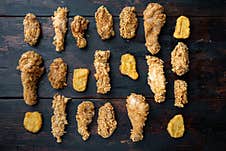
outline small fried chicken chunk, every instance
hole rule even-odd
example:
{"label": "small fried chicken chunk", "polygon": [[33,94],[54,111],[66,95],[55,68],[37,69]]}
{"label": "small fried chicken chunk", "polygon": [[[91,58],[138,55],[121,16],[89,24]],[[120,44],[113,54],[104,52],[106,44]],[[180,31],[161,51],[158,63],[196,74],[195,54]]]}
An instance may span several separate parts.
{"label": "small fried chicken chunk", "polygon": [[59,52],[63,50],[64,50],[64,40],[67,29],[67,20],[68,22],[67,16],[68,10],[65,6],[65,8],[61,7],[58,7],[56,11],[54,11],[54,16],[52,16],[52,20],[55,33],[55,35],[53,39],[53,43],[56,47],[56,51]]}
{"label": "small fried chicken chunk", "polygon": [[88,101],[83,101],[82,103],[78,105],[76,117],[77,123],[78,133],[83,137],[81,138],[85,141],[89,138],[90,134],[90,132],[88,130],[88,126],[92,121],[92,119],[95,113],[94,108],[94,104],[92,102]]}
{"label": "small fried chicken chunk", "polygon": [[102,40],[105,40],[110,38],[110,37],[115,35],[115,33],[113,27],[113,18],[111,14],[109,12],[106,7],[102,6],[100,6],[95,13],[96,26],[97,30],[98,33]]}
{"label": "small fried chicken chunk", "polygon": [[27,51],[21,55],[21,57],[19,60],[19,64],[17,67],[17,69],[21,71],[21,78],[23,89],[23,94],[25,103],[29,105],[33,105],[37,103],[37,86],[39,79],[44,72],[43,61],[42,56],[37,53],[34,51]]}
{"label": "small fried chicken chunk", "polygon": [[166,19],[166,15],[162,12],[164,12],[164,7],[157,3],[149,3],[147,7],[146,8],[143,13],[144,25],[145,36],[146,42],[145,44],[149,52],[153,55],[157,54],[160,50],[160,45],[158,41],[158,37],[160,33],[161,29],[165,23]]}
{"label": "small fried chicken chunk", "polygon": [[48,78],[52,87],[55,89],[60,89],[65,87],[66,86],[67,86],[66,80],[67,70],[67,65],[63,60],[62,58],[57,58],[55,59],[54,59],[50,66],[50,72],[49,70]]}
{"label": "small fried chicken chunk", "polygon": [[23,22],[24,28],[24,41],[30,45],[33,46],[36,44],[40,35],[41,29],[40,24],[35,15],[31,13],[27,13],[25,17]]}
{"label": "small fried chicken chunk", "polygon": [[65,111],[66,109],[66,105],[69,99],[71,98],[67,98],[62,95],[56,94],[55,94],[53,98],[52,105],[53,111],[54,109],[51,119],[52,127],[51,125],[52,130],[51,132],[56,139],[57,139],[57,143],[61,143],[62,141],[61,137],[66,133],[65,130],[65,125],[69,124],[68,123],[66,117],[67,115]]}
{"label": "small fried chicken chunk", "polygon": [[26,112],[24,117],[24,121],[23,123],[26,130],[33,133],[36,133],[41,129],[42,125],[42,118],[41,113],[37,112]]}
{"label": "small fried chicken chunk", "polygon": [[134,80],[136,80],[138,77],[139,76],[136,70],[136,61],[134,56],[130,54],[125,54],[121,56],[121,63],[120,68],[119,66],[121,72],[123,75],[127,75]]}
{"label": "small fried chicken chunk", "polygon": [[188,48],[184,43],[180,42],[179,41],[177,45],[171,53],[171,57],[172,71],[178,75],[179,76],[183,75],[187,72],[189,71],[189,55]]}
{"label": "small fried chicken chunk", "polygon": [[177,20],[175,30],[173,36],[178,39],[185,39],[189,37],[190,33],[190,23],[189,18],[188,18],[185,16],[180,16]]}
{"label": "small fried chicken chunk", "polygon": [[188,103],[187,96],[187,85],[186,81],[180,80],[175,80],[174,83],[174,91],[175,101],[174,106],[176,106],[181,108],[185,107],[183,106]]}
{"label": "small fried chicken chunk", "polygon": [[74,90],[79,91],[77,92],[82,92],[86,90],[87,81],[88,81],[89,70],[85,68],[80,68],[78,69],[74,69],[73,82],[73,86]]}
{"label": "small fried chicken chunk", "polygon": [[180,114],[176,115],[169,121],[167,128],[167,130],[171,137],[175,138],[179,138],[183,136],[185,130],[183,116]]}
{"label": "small fried chicken chunk", "polygon": [[84,31],[87,30],[89,22],[88,20],[81,16],[78,16],[78,15],[74,17],[74,19],[71,24],[71,30],[74,37],[77,41],[77,44],[78,48],[82,48],[86,47],[87,43],[86,39],[84,37]]}
{"label": "small fried chicken chunk", "polygon": [[137,142],[142,140],[143,138],[143,127],[145,126],[145,122],[149,113],[149,106],[147,102],[145,101],[145,97],[141,96],[143,95],[134,94],[136,93],[131,93],[131,95],[127,97],[126,104],[126,106],[129,118],[132,126],[130,138],[133,142]]}
{"label": "small fried chicken chunk", "polygon": [[97,122],[98,126],[98,134],[104,138],[107,138],[111,136],[115,130],[117,126],[117,122],[115,118],[115,115],[113,105],[112,107],[111,103],[108,102],[106,103],[101,107],[99,109]]}
{"label": "small fried chicken chunk", "polygon": [[165,101],[166,85],[166,80],[164,74],[163,68],[163,64],[164,62],[160,59],[156,57],[152,56],[146,56],[148,66],[149,66],[148,78],[147,79],[149,85],[151,89],[154,94],[154,96],[155,102],[160,103]]}
{"label": "small fried chicken chunk", "polygon": [[126,39],[130,39],[134,37],[135,37],[136,33],[136,30],[138,26],[138,20],[136,16],[135,9],[135,7],[124,7],[120,14],[120,33],[121,37],[125,38]]}

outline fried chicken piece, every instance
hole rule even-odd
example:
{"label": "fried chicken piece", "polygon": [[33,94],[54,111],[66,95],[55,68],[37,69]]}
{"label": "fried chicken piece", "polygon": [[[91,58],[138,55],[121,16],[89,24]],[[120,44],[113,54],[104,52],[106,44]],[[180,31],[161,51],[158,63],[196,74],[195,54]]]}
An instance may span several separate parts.
{"label": "fried chicken piece", "polygon": [[94,75],[95,79],[97,80],[96,84],[97,88],[97,93],[104,94],[106,94],[111,89],[109,73],[110,71],[110,66],[108,62],[110,55],[110,51],[108,50],[104,51],[98,50],[96,50],[94,57],[94,65],[96,72]]}
{"label": "fried chicken piece", "polygon": [[97,122],[98,126],[98,134],[104,138],[107,138],[111,136],[115,130],[117,126],[117,122],[115,118],[115,115],[113,105],[112,107],[111,103],[108,102],[106,103],[102,106],[99,109]]}
{"label": "fried chicken piece", "polygon": [[68,22],[67,16],[68,10],[65,6],[65,8],[61,7],[58,7],[56,12],[55,10],[54,12],[54,16],[51,17],[52,19],[54,29],[55,33],[55,35],[53,39],[53,43],[56,47],[56,51],[59,52],[63,50],[64,50],[64,40],[67,29],[67,20]]}
{"label": "fried chicken piece", "polygon": [[102,40],[105,40],[110,38],[110,37],[115,35],[115,33],[113,27],[113,18],[111,14],[109,12],[106,7],[102,6],[100,6],[95,13],[96,26],[97,30],[98,33]]}
{"label": "fried chicken piece", "polygon": [[183,116],[180,114],[176,115],[169,121],[167,128],[167,130],[171,137],[175,138],[179,138],[183,136],[185,130]]}
{"label": "fried chicken piece", "polygon": [[79,91],[77,92],[82,92],[86,90],[86,87],[88,79],[89,74],[89,70],[85,68],[81,68],[77,69],[74,69],[73,82],[73,86],[74,90]]}
{"label": "fried chicken piece", "polygon": [[166,85],[166,80],[164,74],[163,68],[163,64],[164,62],[160,59],[154,56],[146,56],[148,66],[149,66],[148,78],[147,79],[149,85],[151,89],[154,94],[154,96],[155,102],[160,103],[165,101]]}
{"label": "fried chicken piece", "polygon": [[166,15],[162,12],[164,12],[164,7],[157,3],[149,3],[147,7],[146,8],[143,13],[144,25],[145,36],[146,42],[145,44],[149,52],[153,55],[157,54],[160,50],[160,45],[158,41],[158,37],[160,33],[161,29],[165,23],[166,19]]}
{"label": "fried chicken piece", "polygon": [[40,35],[41,29],[40,24],[35,15],[31,13],[27,13],[25,17],[23,22],[24,28],[24,41],[30,45],[33,46],[36,44]]}
{"label": "fried chicken piece", "polygon": [[190,23],[189,18],[188,18],[185,16],[180,16],[177,20],[175,30],[173,36],[178,39],[185,39],[189,37],[190,35]]}
{"label": "fried chicken piece", "polygon": [[133,142],[137,142],[142,140],[143,138],[143,127],[145,126],[145,122],[149,113],[149,106],[147,102],[145,101],[145,97],[141,96],[143,95],[134,94],[136,93],[131,93],[131,95],[127,97],[126,104],[128,115],[132,126],[131,133],[130,137]]}
{"label": "fried chicken piece", "polygon": [[74,37],[77,41],[77,45],[79,48],[83,48],[86,47],[87,43],[86,39],[84,37],[84,31],[87,30],[89,22],[88,20],[81,16],[78,16],[78,15],[74,17],[74,19],[71,24],[71,30]]}
{"label": "fried chicken piece", "polygon": [[83,101],[82,103],[78,105],[76,117],[77,122],[78,132],[82,137],[83,140],[85,141],[89,138],[90,134],[90,132],[88,130],[88,125],[92,122],[92,118],[93,118],[95,113],[94,108],[95,108],[93,103],[89,101]]}
{"label": "fried chicken piece", "polygon": [[26,112],[24,117],[24,121],[23,123],[26,130],[33,133],[36,133],[41,129],[42,125],[42,118],[41,113],[40,113],[36,111],[37,112]]}
{"label": "fried chicken piece", "polygon": [[136,33],[136,30],[138,26],[138,20],[136,16],[135,9],[135,7],[124,7],[120,14],[120,33],[121,37],[128,39],[130,39],[134,37],[135,37]]}
{"label": "fried chicken piece", "polygon": [[186,81],[180,80],[175,80],[174,83],[174,91],[175,101],[174,106],[176,106],[181,108],[185,107],[183,106],[188,103],[187,96],[187,85]]}
{"label": "fried chicken piece", "polygon": [[44,72],[43,61],[42,57],[37,53],[34,51],[28,51],[22,54],[18,64],[19,64],[16,69],[21,71],[21,78],[23,89],[23,93],[24,99],[26,104],[31,105],[33,105],[37,103],[37,84],[39,80],[39,79]]}
{"label": "fried chicken piece", "polygon": [[184,43],[180,42],[179,41],[177,45],[171,53],[171,57],[172,71],[178,75],[179,76],[183,75],[184,74],[189,71],[189,55],[188,48]]}
{"label": "fried chicken piece", "polygon": [[52,130],[51,132],[56,139],[57,139],[57,143],[61,143],[62,141],[61,137],[66,133],[65,130],[65,125],[69,124],[68,123],[66,117],[67,115],[65,111],[66,109],[66,105],[69,99],[71,98],[67,98],[62,95],[56,94],[55,94],[53,98],[52,105],[53,111],[54,109],[51,119],[52,127],[51,125]]}
{"label": "fried chicken piece", "polygon": [[54,59],[50,66],[50,72],[49,70],[48,78],[52,87],[55,89],[60,89],[65,87],[66,86],[67,86],[66,80],[67,70],[67,65],[63,60],[62,58],[57,58],[55,59]]}

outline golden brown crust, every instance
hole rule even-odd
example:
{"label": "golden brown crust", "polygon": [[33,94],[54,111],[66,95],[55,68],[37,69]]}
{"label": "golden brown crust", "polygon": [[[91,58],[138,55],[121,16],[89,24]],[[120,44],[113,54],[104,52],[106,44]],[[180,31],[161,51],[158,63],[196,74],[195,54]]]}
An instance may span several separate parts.
{"label": "golden brown crust", "polygon": [[82,92],[86,90],[87,83],[89,74],[89,70],[85,68],[80,68],[78,69],[74,69],[73,80],[73,86],[74,90],[79,91],[77,92]]}
{"label": "golden brown crust", "polygon": [[189,18],[188,18],[185,16],[181,16],[177,18],[177,20],[175,30],[173,36],[178,39],[185,39],[189,37],[190,33],[190,23]]}
{"label": "golden brown crust", "polygon": [[181,108],[185,107],[183,106],[188,103],[187,96],[187,85],[186,81],[180,80],[175,80],[174,83],[174,91],[175,101],[174,106],[176,106]]}
{"label": "golden brown crust", "polygon": [[167,128],[167,130],[171,137],[175,138],[179,138],[183,136],[185,130],[184,125],[184,123],[183,116],[180,114],[176,115],[169,121]]}
{"label": "golden brown crust", "polygon": [[26,130],[33,133],[36,133],[41,129],[42,125],[42,118],[41,113],[37,112],[26,112],[24,117],[24,121],[23,123]]}

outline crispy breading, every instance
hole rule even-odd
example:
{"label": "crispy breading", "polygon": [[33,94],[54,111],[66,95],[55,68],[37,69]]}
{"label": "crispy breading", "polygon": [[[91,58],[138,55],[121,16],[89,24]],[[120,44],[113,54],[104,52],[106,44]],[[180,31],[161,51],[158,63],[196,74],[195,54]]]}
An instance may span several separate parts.
{"label": "crispy breading", "polygon": [[190,23],[189,18],[188,18],[185,16],[181,16],[177,18],[177,20],[175,30],[173,36],[178,39],[185,39],[189,37],[190,35]]}
{"label": "crispy breading", "polygon": [[115,130],[117,126],[117,122],[115,118],[115,115],[113,105],[112,107],[111,103],[108,102],[106,103],[102,106],[99,109],[97,122],[98,126],[98,134],[104,138],[107,138],[111,136]]}
{"label": "crispy breading", "polygon": [[143,138],[143,129],[145,125],[145,121],[147,120],[147,117],[149,113],[149,106],[147,102],[145,101],[145,97],[141,95],[133,93],[131,93],[131,95],[127,97],[126,103],[127,113],[128,111],[128,116],[130,120],[132,126],[131,133],[130,137],[133,142],[137,142],[142,140]]}
{"label": "crispy breading", "polygon": [[83,101],[82,103],[78,105],[76,117],[77,123],[78,133],[83,137],[81,138],[85,141],[89,138],[90,134],[90,132],[88,130],[88,125],[92,122],[92,118],[93,118],[95,113],[94,108],[95,108],[93,103],[89,101]]}
{"label": "crispy breading", "polygon": [[147,80],[149,85],[151,89],[154,94],[155,102],[160,103],[165,101],[166,85],[166,81],[163,68],[163,64],[164,62],[160,59],[154,56],[146,56],[148,66],[149,66],[148,76]]}
{"label": "crispy breading", "polygon": [[87,30],[89,22],[88,19],[83,18],[85,17],[79,16],[78,15],[74,17],[74,19],[71,24],[71,30],[74,37],[77,41],[77,45],[79,48],[83,48],[86,47],[87,43],[86,39],[84,38],[85,30]]}
{"label": "crispy breading", "polygon": [[37,112],[26,112],[24,118],[24,122],[23,122],[25,129],[29,131],[29,132],[36,133],[41,129],[42,125],[42,118],[41,113]]}
{"label": "crispy breading", "polygon": [[158,41],[158,37],[160,33],[161,29],[165,23],[166,19],[166,15],[162,12],[164,12],[164,7],[157,3],[149,3],[147,7],[146,8],[143,13],[144,25],[145,36],[146,42],[145,44],[149,52],[151,52],[152,55],[157,54],[160,50],[160,45]]}
{"label": "crispy breading", "polygon": [[55,89],[60,89],[65,87],[66,86],[67,86],[66,80],[67,70],[67,65],[63,60],[62,58],[58,58],[54,59],[50,66],[48,76],[48,78],[52,87]]}
{"label": "crispy breading", "polygon": [[183,116],[180,114],[176,115],[169,121],[167,128],[167,130],[171,137],[175,138],[179,138],[183,136],[185,130]]}
{"label": "crispy breading", "polygon": [[78,69],[74,69],[73,80],[73,86],[74,90],[79,91],[77,92],[82,92],[86,90],[87,82],[88,81],[89,69],[84,68],[80,68]]}
{"label": "crispy breading", "polygon": [[186,81],[180,80],[175,80],[174,83],[174,91],[175,101],[174,106],[176,106],[181,108],[185,107],[183,106],[188,103],[187,96],[187,85]]}
{"label": "crispy breading", "polygon": [[24,41],[30,45],[33,46],[36,44],[40,35],[41,31],[40,23],[39,22],[35,15],[31,13],[27,13],[23,21],[24,29]]}

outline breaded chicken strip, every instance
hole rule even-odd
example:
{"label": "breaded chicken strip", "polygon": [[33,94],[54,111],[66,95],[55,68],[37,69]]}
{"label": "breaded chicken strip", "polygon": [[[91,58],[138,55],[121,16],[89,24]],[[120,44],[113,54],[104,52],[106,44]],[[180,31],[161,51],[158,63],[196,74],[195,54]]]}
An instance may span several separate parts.
{"label": "breaded chicken strip", "polygon": [[174,93],[175,101],[174,106],[176,106],[181,108],[185,107],[183,106],[188,103],[187,96],[187,85],[186,81],[180,80],[175,80],[174,83]]}

